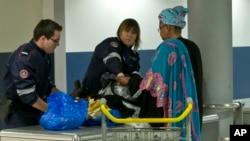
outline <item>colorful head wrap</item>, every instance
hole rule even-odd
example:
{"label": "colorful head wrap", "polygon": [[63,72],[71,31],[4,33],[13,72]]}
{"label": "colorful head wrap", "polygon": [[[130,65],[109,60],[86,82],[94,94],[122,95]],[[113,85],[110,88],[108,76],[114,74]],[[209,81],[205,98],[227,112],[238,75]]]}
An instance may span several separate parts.
{"label": "colorful head wrap", "polygon": [[162,10],[158,17],[161,22],[165,24],[176,26],[182,28],[184,28],[186,24],[185,17],[185,16],[189,11],[189,9],[187,8],[182,7],[184,6],[177,6],[173,8],[169,8]]}

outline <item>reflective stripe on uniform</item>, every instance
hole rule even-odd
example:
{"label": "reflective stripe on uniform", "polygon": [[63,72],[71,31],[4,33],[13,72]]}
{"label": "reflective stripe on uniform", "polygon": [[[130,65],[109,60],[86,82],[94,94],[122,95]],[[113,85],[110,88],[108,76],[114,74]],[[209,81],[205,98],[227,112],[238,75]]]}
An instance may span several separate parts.
{"label": "reflective stripe on uniform", "polygon": [[25,55],[29,55],[29,53],[27,52],[21,52],[21,54]]}
{"label": "reflective stripe on uniform", "polygon": [[108,56],[103,59],[104,64],[106,64],[107,60],[114,57],[118,58],[121,62],[121,56],[116,52],[111,52],[111,53],[107,55]]}
{"label": "reflective stripe on uniform", "polygon": [[31,88],[23,89],[19,90],[21,89],[17,89],[17,94],[20,96],[27,94],[29,94],[35,91],[35,87],[36,88],[34,84]]}

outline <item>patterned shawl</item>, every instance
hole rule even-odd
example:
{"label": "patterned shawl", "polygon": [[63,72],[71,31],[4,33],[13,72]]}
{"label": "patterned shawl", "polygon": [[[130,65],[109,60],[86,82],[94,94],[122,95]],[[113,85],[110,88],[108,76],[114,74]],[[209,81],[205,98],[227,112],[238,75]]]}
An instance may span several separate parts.
{"label": "patterned shawl", "polygon": [[[193,101],[193,108],[191,114],[191,133],[193,141],[200,141],[200,130],[199,113],[195,80],[193,72],[190,58],[187,50],[184,44],[180,40],[176,39],[168,39],[161,43],[158,47],[153,58],[151,63],[151,67],[146,74],[140,85],[140,90],[148,90],[152,96],[157,98],[156,107],[163,107],[164,111],[164,117],[171,118],[178,117],[185,109],[187,104],[186,101],[187,97],[191,97]],[[188,119],[186,118],[179,122],[175,123],[171,123],[167,124],[167,126],[184,128]],[[183,138],[186,134],[183,130],[182,134]]]}

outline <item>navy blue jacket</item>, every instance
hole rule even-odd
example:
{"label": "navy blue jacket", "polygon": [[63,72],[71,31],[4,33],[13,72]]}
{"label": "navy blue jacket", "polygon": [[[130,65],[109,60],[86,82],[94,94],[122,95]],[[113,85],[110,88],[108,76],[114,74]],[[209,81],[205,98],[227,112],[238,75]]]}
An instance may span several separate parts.
{"label": "navy blue jacket", "polygon": [[96,93],[102,88],[101,85],[100,79],[102,74],[106,72],[116,75],[121,72],[128,75],[135,71],[139,71],[140,68],[139,59],[140,61],[139,54],[133,50],[132,51],[132,47],[129,48],[124,45],[119,38],[115,37],[111,37],[104,40],[99,44],[97,45],[93,54],[91,60],[84,78],[83,83],[88,89],[94,93]]}
{"label": "navy blue jacket", "polygon": [[34,41],[30,41],[30,42],[22,45],[16,50],[11,54],[6,65],[7,71],[4,77],[4,81],[5,93],[8,99],[15,101],[18,101],[30,105],[34,104],[39,97],[45,100],[52,87],[53,83],[50,81],[49,74],[51,67],[51,61],[50,56],[43,51],[36,45]]}

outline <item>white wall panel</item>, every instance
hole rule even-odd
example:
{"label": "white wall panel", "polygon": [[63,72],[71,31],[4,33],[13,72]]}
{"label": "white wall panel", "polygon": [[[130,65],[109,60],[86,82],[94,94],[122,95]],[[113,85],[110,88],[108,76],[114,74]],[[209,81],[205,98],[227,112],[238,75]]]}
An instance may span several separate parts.
{"label": "white wall panel", "polygon": [[19,45],[29,41],[32,37],[33,33],[33,29],[37,23],[43,16],[42,7],[42,2],[44,1],[38,0],[0,0],[0,44],[1,42],[0,48],[0,52],[11,52],[19,46]]}
{"label": "white wall panel", "polygon": [[[142,35],[141,36],[142,42],[141,49],[155,49],[161,41],[159,34],[157,31],[158,25],[158,15],[162,9],[172,7],[178,5],[182,5],[186,7],[188,1],[184,0],[65,0],[65,12],[66,46],[66,52],[78,52],[93,51],[96,45],[104,39],[110,36],[116,36],[116,31],[121,21],[126,18],[132,18],[136,19],[139,23],[141,28]],[[183,36],[186,37],[187,35],[187,27],[183,31]]]}
{"label": "white wall panel", "polygon": [[250,0],[232,0],[232,8],[233,14],[232,12],[233,18],[233,47],[249,47],[250,45],[250,31],[249,27],[250,23],[250,15],[249,17],[250,9]]}

